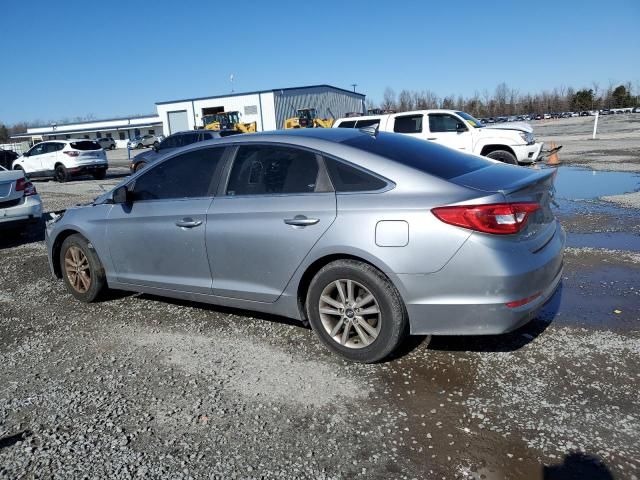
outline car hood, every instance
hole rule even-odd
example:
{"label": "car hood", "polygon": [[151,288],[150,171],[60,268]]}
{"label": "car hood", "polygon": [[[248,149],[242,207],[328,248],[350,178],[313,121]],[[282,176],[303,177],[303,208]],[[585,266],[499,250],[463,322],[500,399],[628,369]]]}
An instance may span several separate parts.
{"label": "car hood", "polygon": [[511,122],[507,123],[488,124],[483,128],[492,129],[509,130],[522,131],[530,133],[533,133],[533,129],[529,123],[521,122]]}

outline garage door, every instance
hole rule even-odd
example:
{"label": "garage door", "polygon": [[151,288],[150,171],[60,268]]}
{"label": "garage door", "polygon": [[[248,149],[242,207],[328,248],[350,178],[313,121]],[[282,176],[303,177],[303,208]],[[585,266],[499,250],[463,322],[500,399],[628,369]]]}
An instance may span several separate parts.
{"label": "garage door", "polygon": [[170,134],[176,133],[177,132],[189,130],[187,111],[183,110],[179,111],[168,112],[168,119]]}

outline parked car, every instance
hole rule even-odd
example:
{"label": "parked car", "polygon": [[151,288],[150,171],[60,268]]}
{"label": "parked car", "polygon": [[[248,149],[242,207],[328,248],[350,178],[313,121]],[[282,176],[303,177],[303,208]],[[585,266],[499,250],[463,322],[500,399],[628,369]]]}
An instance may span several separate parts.
{"label": "parked car", "polygon": [[0,149],[0,166],[5,168],[10,169],[13,162],[19,155],[13,151],[9,150]]}
{"label": "parked car", "polygon": [[395,350],[407,334],[477,335],[508,332],[529,321],[554,292],[562,276],[565,234],[551,210],[555,169],[523,169],[406,136],[354,129],[303,129],[233,136],[183,147],[135,174],[87,206],[72,207],[47,225],[46,242],[52,275],[63,280],[70,293],[81,302],[95,302],[106,287],[260,311],[308,321],[320,340],[330,349],[353,361],[376,362]]}
{"label": "parked car", "polygon": [[17,231],[21,228],[37,223],[41,220],[42,214],[42,203],[34,185],[25,176],[24,172],[19,170],[8,170],[0,166],[0,230],[5,231],[9,229]]}
{"label": "parked car", "polygon": [[136,171],[166,154],[174,150],[197,142],[221,138],[231,135],[240,134],[240,131],[232,130],[213,131],[204,130],[198,130],[179,132],[169,136],[151,149],[140,153],[133,158],[129,166],[132,172]]}
{"label": "parked car", "polygon": [[116,144],[115,140],[111,137],[103,137],[95,140],[100,144],[100,145],[103,149],[108,150],[113,150],[116,148]]}
{"label": "parked car", "polygon": [[131,149],[137,149],[145,147],[149,147],[154,146],[159,144],[159,140],[156,136],[151,134],[141,136],[137,136],[129,140],[127,146]]}
{"label": "parked car", "polygon": [[378,124],[380,131],[399,133],[434,142],[456,149],[484,156],[511,164],[525,163],[529,164],[536,161],[542,148],[543,143],[536,143],[531,126],[527,124],[517,123],[483,125],[475,118],[465,112],[449,110],[421,110],[384,115],[336,119],[333,128],[359,128]]}
{"label": "parked car", "polygon": [[30,177],[40,177],[53,176],[56,181],[64,182],[75,176],[86,174],[91,174],[96,180],[105,178],[108,165],[105,152],[97,141],[82,139],[70,139],[68,140],[55,140],[38,143],[13,162],[12,168],[22,170]]}
{"label": "parked car", "polygon": [[632,113],[640,113],[640,106],[638,107],[633,108]]}

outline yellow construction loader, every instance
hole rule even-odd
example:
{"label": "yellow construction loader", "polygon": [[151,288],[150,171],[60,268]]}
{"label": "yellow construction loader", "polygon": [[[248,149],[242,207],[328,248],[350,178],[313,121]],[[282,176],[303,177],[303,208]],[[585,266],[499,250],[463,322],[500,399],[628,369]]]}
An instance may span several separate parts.
{"label": "yellow construction loader", "polygon": [[297,110],[297,116],[286,119],[284,127],[285,129],[306,128],[331,128],[334,122],[334,119],[326,119],[318,118],[316,108],[304,108]]}
{"label": "yellow construction loader", "polygon": [[234,111],[230,112],[222,112],[203,116],[203,125],[205,129],[217,131],[224,130],[235,130],[244,133],[253,133],[257,131],[257,122],[244,123],[240,122],[240,115],[238,111]]}

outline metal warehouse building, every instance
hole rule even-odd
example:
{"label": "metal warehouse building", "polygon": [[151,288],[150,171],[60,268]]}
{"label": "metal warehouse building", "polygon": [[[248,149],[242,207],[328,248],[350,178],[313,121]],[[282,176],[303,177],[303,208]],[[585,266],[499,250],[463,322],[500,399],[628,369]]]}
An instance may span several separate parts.
{"label": "metal warehouse building", "polygon": [[300,87],[276,89],[209,97],[194,98],[156,103],[158,115],[162,122],[165,135],[181,131],[203,127],[202,116],[216,113],[236,111],[240,112],[240,120],[245,123],[256,122],[258,131],[282,129],[287,118],[296,116],[297,108],[316,108],[319,117],[333,119],[344,117],[348,112],[365,112],[365,95],[328,85],[317,85]]}

